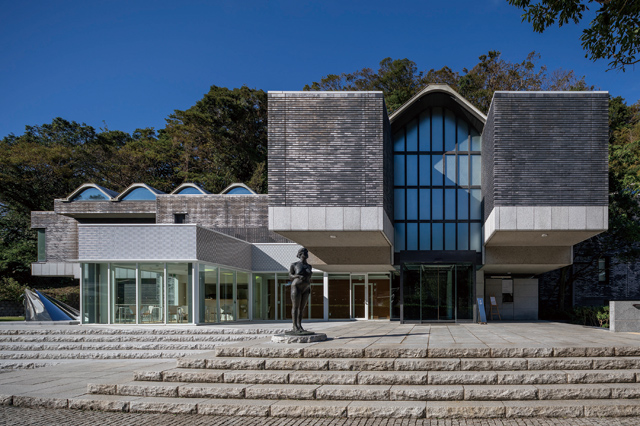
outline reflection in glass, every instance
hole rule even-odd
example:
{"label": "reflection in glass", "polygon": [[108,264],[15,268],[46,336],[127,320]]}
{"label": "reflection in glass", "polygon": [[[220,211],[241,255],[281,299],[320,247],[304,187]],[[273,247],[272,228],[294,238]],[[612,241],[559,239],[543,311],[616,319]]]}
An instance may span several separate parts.
{"label": "reflection in glass", "polygon": [[403,223],[396,223],[394,227],[395,227],[395,239],[394,237],[395,243],[394,245],[396,253],[398,251],[405,250],[405,224]]}
{"label": "reflection in glass", "polygon": [[311,294],[308,303],[309,319],[324,319],[324,293],[323,295],[324,282],[323,273],[314,273],[311,278]]}
{"label": "reflection in glass", "polygon": [[437,186],[443,186],[444,170],[444,165],[442,156],[438,156],[434,155],[432,158],[432,185]]}
{"label": "reflection in glass", "polygon": [[468,219],[469,213],[468,214],[469,204],[469,194],[467,189],[458,189],[458,220],[464,220]]}
{"label": "reflection in glass", "polygon": [[418,137],[417,120],[412,120],[407,124],[406,129],[406,151],[417,151],[418,141],[417,142]]}
{"label": "reflection in glass", "polygon": [[431,250],[431,225],[428,223],[419,223],[420,233],[420,250]]}
{"label": "reflection in glass", "polygon": [[329,298],[329,319],[350,319],[350,276],[347,274],[329,274],[328,278],[329,280],[328,286]]}
{"label": "reflection in glass", "polygon": [[106,196],[106,195],[96,188],[87,188],[72,198],[71,201],[100,201],[109,200],[110,198]]}
{"label": "reflection in glass", "polygon": [[406,159],[407,163],[406,166],[407,170],[406,183],[407,186],[416,186],[418,183],[418,172],[417,155],[407,155]]}
{"label": "reflection in glass", "polygon": [[451,110],[445,109],[445,118],[444,122],[445,130],[444,128],[445,146],[445,151],[454,151],[456,142],[456,120],[455,116]]}
{"label": "reflection in glass", "polygon": [[469,250],[469,223],[458,223],[458,237],[457,241],[458,245],[457,250]]}
{"label": "reflection in glass", "polygon": [[236,317],[234,298],[234,292],[233,290],[235,278],[235,272],[230,270],[222,269],[220,271],[220,321],[234,321]]}
{"label": "reflection in glass", "polygon": [[456,168],[455,164],[456,162],[455,155],[445,155],[446,163],[446,176],[445,185],[448,186],[455,185],[456,181]]}
{"label": "reflection in glass", "polygon": [[419,145],[420,151],[427,152],[431,150],[430,143],[430,115],[428,110],[420,114],[419,131],[420,136]]}
{"label": "reflection in glass", "polygon": [[275,296],[276,278],[275,274],[255,274],[253,281],[253,319],[260,320],[275,320],[276,304]]}
{"label": "reflection in glass", "polygon": [[418,220],[418,189],[407,189],[406,192],[407,198],[406,203],[407,207],[406,218],[408,220]]}
{"label": "reflection in glass", "polygon": [[471,155],[471,185],[476,186],[481,185],[481,155]]}
{"label": "reflection in glass", "polygon": [[82,295],[83,299],[82,308],[82,322],[88,324],[108,324],[108,264],[82,264]]}
{"label": "reflection in glass", "polygon": [[236,272],[237,290],[236,304],[237,308],[237,320],[245,320],[249,319],[249,274],[245,272]]}
{"label": "reflection in glass", "polygon": [[442,223],[432,223],[432,250],[444,250],[444,232]]}
{"label": "reflection in glass", "polygon": [[470,191],[471,195],[470,208],[471,217],[469,217],[473,220],[480,220],[482,211],[481,210],[481,197],[482,197],[480,189],[471,189]]}
{"label": "reflection in glass", "polygon": [[420,215],[419,220],[429,220],[430,218],[431,209],[430,190],[428,189],[419,189],[420,199]]}
{"label": "reflection in glass", "polygon": [[136,323],[137,319],[136,294],[136,264],[126,264],[111,264],[111,283],[113,295],[112,298],[113,308],[112,312],[113,318],[113,323],[117,324],[130,323]]}
{"label": "reflection in glass", "polygon": [[432,113],[432,152],[439,152],[443,151],[444,146],[443,133],[443,117],[442,108],[433,108]]}
{"label": "reflection in glass", "polygon": [[481,135],[472,128],[470,132],[471,134],[471,151],[481,151]]}
{"label": "reflection in glass", "polygon": [[405,189],[394,189],[394,214],[395,220],[405,220]]}
{"label": "reflection in glass", "polygon": [[458,120],[457,132],[458,132],[457,138],[458,144],[458,151],[468,151],[469,147],[469,140],[468,127],[467,123],[463,120]]}
{"label": "reflection in glass", "polygon": [[456,250],[456,223],[445,223],[445,250]]}
{"label": "reflection in glass", "polygon": [[482,252],[482,231],[480,223],[470,223],[470,249],[478,252]]}
{"label": "reflection in glass", "polygon": [[465,186],[469,185],[469,157],[466,155],[458,155],[458,184],[461,186]]}
{"label": "reflection in glass", "polygon": [[123,201],[138,200],[155,200],[157,195],[146,188],[142,187],[139,187],[132,190],[125,195],[122,199]]}
{"label": "reflection in glass", "polygon": [[366,318],[365,311],[365,296],[366,292],[365,281],[365,275],[352,275],[351,278],[353,290],[353,318],[359,318],[364,319]]}
{"label": "reflection in glass", "polygon": [[394,185],[401,186],[405,185],[405,155],[394,155]]}
{"label": "reflection in glass", "polygon": [[407,223],[407,245],[406,250],[418,250],[418,223]]}
{"label": "reflection in glass", "polygon": [[429,155],[419,155],[419,168],[420,172],[419,183],[422,186],[426,186],[430,185],[431,172],[429,172],[431,164],[430,162],[431,160]]}
{"label": "reflection in glass", "polygon": [[139,301],[140,323],[164,323],[163,307],[164,307],[164,263],[142,263],[138,265],[139,273]]}
{"label": "reflection in glass", "polygon": [[217,267],[200,264],[199,267],[199,280],[200,302],[200,322],[205,323],[214,323],[218,322],[217,293],[217,284],[218,274]]}
{"label": "reflection in glass", "polygon": [[191,291],[192,287],[192,263],[178,263],[174,264],[170,263],[167,266],[167,323],[188,323],[192,321]]}
{"label": "reflection in glass", "polygon": [[394,142],[394,151],[405,151],[404,136],[404,129],[394,134],[393,138]]}
{"label": "reflection in glass", "polygon": [[370,291],[369,303],[370,309],[369,315],[370,319],[390,319],[390,279],[388,274],[369,274],[368,279]]}
{"label": "reflection in glass", "polygon": [[443,214],[444,198],[443,189],[439,189],[435,188],[437,189],[432,189],[432,220],[443,220]]}
{"label": "reflection in glass", "polygon": [[456,220],[456,189],[445,189],[445,220]]}

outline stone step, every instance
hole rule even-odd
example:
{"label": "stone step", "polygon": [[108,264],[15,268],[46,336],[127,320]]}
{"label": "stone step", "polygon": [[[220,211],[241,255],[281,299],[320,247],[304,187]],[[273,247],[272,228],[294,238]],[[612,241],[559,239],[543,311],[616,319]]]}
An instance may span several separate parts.
{"label": "stone step", "polygon": [[278,384],[205,383],[154,381],[133,381],[117,384],[88,384],[87,391],[92,394],[150,397],[217,398],[240,398],[272,400],[332,400],[355,401],[516,401],[523,400],[636,399],[640,398],[640,383],[586,384],[499,385],[358,385]]}
{"label": "stone step", "polygon": [[505,385],[528,384],[631,383],[640,382],[640,370],[635,369],[619,370],[560,370],[508,371],[328,371],[306,370],[213,370],[193,368],[138,369],[134,374],[134,380],[198,382],[215,382],[257,384],[350,384],[373,385],[417,385],[421,384],[444,385]]}
{"label": "stone step", "polygon": [[[640,357],[574,357],[540,358],[398,358],[270,358],[248,357],[218,357],[207,354],[201,358],[193,357],[178,360],[178,367],[193,368],[222,369],[281,370],[318,370],[341,371],[494,371],[539,370],[640,369]],[[221,348],[216,348],[215,354]]]}
{"label": "stone step", "polygon": [[102,334],[96,335],[72,335],[60,334],[58,335],[20,335],[0,336],[0,345],[20,343],[38,343],[61,342],[67,343],[78,342],[145,342],[207,342],[220,341],[233,342],[251,340],[265,338],[265,335],[255,334],[207,334],[185,335],[158,335],[148,334],[138,335],[130,334],[106,335]]}
{"label": "stone step", "polygon": [[89,325],[87,326],[76,326],[72,327],[58,326],[49,328],[43,327],[12,329],[4,328],[0,330],[0,336],[33,335],[147,335],[216,335],[225,334],[238,335],[251,334],[270,335],[283,333],[289,329],[264,328],[260,327],[242,328],[225,328],[213,326],[212,327],[202,326],[197,327],[189,326],[176,326],[174,327],[161,325],[155,326],[128,326],[99,328],[94,326]]}
{"label": "stone step", "polygon": [[417,345],[411,347],[389,346],[340,344],[335,341],[312,344],[295,344],[285,345],[265,342],[260,344],[248,345],[237,344],[219,348],[215,352],[216,357],[257,357],[280,358],[418,358],[501,358],[506,359],[570,357],[574,358],[615,357],[640,357],[640,347],[545,347],[523,348],[507,347],[499,348],[479,347],[481,348],[449,347],[436,348]]}
{"label": "stone step", "polygon": [[178,358],[187,356],[198,351],[176,350],[124,350],[118,351],[108,350],[88,350],[78,351],[60,350],[58,351],[14,351],[0,352],[0,360],[22,360],[45,359],[58,359],[62,360],[83,359],[133,359]]}
{"label": "stone step", "polygon": [[430,418],[435,419],[448,418],[517,418],[536,417],[563,418],[640,416],[640,400],[633,399],[584,400],[470,401],[355,401],[333,400],[291,400],[231,399],[172,397],[141,397],[110,395],[93,395],[89,394],[66,399],[54,396],[8,396],[3,399],[3,403],[23,407],[41,407],[104,411],[187,414],[228,416],[291,417],[327,417],[338,418],[342,417],[395,418]]}
{"label": "stone step", "polygon": [[0,344],[0,351],[24,351],[57,351],[61,350],[68,351],[99,351],[106,350],[115,351],[138,350],[191,350],[210,351],[224,342],[96,342],[86,343],[64,342],[57,342],[55,343],[26,343]]}

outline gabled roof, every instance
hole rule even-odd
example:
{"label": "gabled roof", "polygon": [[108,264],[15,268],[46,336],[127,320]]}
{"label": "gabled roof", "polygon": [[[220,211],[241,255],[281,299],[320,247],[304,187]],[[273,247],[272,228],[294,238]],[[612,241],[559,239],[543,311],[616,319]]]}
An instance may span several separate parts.
{"label": "gabled roof", "polygon": [[[184,183],[180,185],[173,191],[169,194],[175,195],[179,193],[182,190],[186,188],[193,188],[195,189],[202,194],[211,194],[211,192],[205,190],[201,187],[198,185],[194,183]],[[186,194],[184,195],[188,195],[190,194]]]}
{"label": "gabled roof", "polygon": [[221,190],[220,194],[227,194],[231,191],[237,188],[245,189],[245,190],[249,191],[250,194],[235,194],[237,195],[258,195],[253,190],[244,184],[242,183],[235,183],[230,185],[222,191]]}
{"label": "gabled roof", "polygon": [[112,200],[114,198],[118,196],[118,193],[114,191],[96,184],[90,183],[85,183],[72,192],[67,198],[61,200],[65,202],[69,202],[75,197],[88,188],[92,188],[96,189],[105,195],[108,200]]}
{"label": "gabled roof", "polygon": [[160,194],[165,194],[164,192],[154,188],[146,184],[142,183],[134,183],[128,187],[116,197],[111,201],[120,201],[128,194],[132,191],[137,188],[144,188],[148,190],[152,193],[157,195]]}
{"label": "gabled roof", "polygon": [[399,117],[421,98],[427,95],[437,93],[443,93],[449,95],[452,99],[473,116],[484,124],[487,118],[482,112],[475,107],[467,100],[446,84],[429,84],[421,91],[415,95],[394,112],[389,118],[391,123]]}

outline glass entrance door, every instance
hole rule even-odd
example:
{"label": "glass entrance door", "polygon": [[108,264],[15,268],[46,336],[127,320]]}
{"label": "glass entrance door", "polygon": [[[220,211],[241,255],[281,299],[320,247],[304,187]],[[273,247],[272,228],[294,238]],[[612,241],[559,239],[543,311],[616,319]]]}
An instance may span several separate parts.
{"label": "glass entrance door", "polygon": [[365,275],[351,275],[352,291],[352,317],[356,319],[367,319],[367,302],[366,298],[367,294],[366,287],[366,279]]}
{"label": "glass entrance door", "polygon": [[403,275],[403,303],[404,309],[403,320],[414,322],[451,322],[463,319],[472,319],[472,298],[473,292],[472,265],[463,264],[453,265],[405,264],[402,271]]}

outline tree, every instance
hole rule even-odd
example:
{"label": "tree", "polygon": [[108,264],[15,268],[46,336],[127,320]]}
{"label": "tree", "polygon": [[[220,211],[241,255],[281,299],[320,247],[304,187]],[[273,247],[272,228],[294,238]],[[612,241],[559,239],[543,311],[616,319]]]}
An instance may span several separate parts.
{"label": "tree", "polygon": [[598,3],[600,7],[596,12],[596,17],[583,32],[581,38],[583,48],[586,52],[585,56],[593,61],[604,59],[609,61],[609,69],[618,69],[624,71],[627,66],[640,62],[640,2],[633,0],[539,0],[533,1],[529,0],[507,0],[510,4],[523,10],[522,20],[532,23],[534,31],[541,33],[557,22],[560,27],[572,21],[577,24],[583,19],[583,15],[589,8],[589,3]]}
{"label": "tree", "polygon": [[304,90],[357,91],[384,91],[387,109],[391,113],[406,102],[424,86],[423,72],[418,72],[416,64],[406,58],[394,60],[388,57],[381,60],[379,70],[375,72],[369,68],[364,68],[351,73],[329,74],[318,82],[314,82],[310,85],[305,85]]}
{"label": "tree", "polygon": [[185,111],[176,110],[167,120],[167,125],[160,135],[160,139],[167,138],[172,144],[177,156],[175,171],[177,180],[196,182],[203,185],[212,192],[219,192],[231,183],[240,182],[248,183],[256,192],[266,192],[267,130],[267,95],[263,90],[250,89],[245,86],[231,90],[226,88],[212,86],[209,92],[191,108]]}

